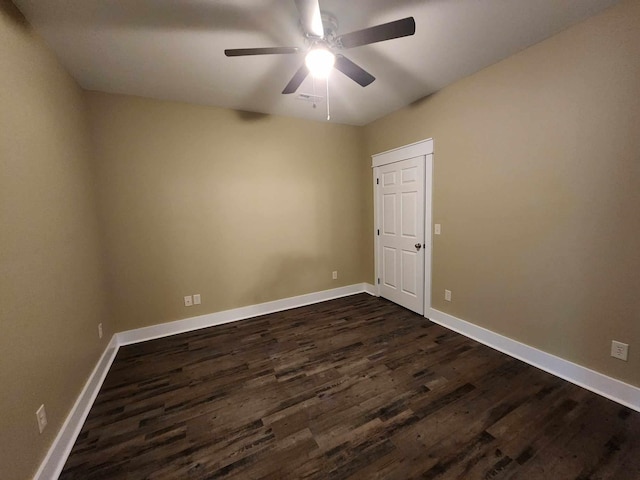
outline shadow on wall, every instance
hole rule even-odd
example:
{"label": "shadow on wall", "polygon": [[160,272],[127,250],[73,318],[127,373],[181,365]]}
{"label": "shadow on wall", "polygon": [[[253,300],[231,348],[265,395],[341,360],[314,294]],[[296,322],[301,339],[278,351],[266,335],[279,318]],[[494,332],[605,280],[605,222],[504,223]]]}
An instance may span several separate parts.
{"label": "shadow on wall", "polygon": [[9,0],[0,0],[0,11],[8,18],[12,20],[15,24],[20,26],[27,30],[31,29],[30,25],[24,16],[14,4]]}
{"label": "shadow on wall", "polygon": [[[318,276],[327,262],[327,258],[323,256],[313,256],[302,254],[285,254],[278,256],[272,256],[255,276],[258,280],[251,289],[247,290],[243,297],[245,305],[251,305],[284,298],[291,297],[292,285],[312,285],[317,282]],[[300,295],[311,292],[304,291],[297,294]],[[316,288],[311,290],[315,292]]]}
{"label": "shadow on wall", "polygon": [[239,110],[234,110],[234,112],[241,120],[249,122],[255,122],[267,119],[271,116],[264,113],[247,111]]}
{"label": "shadow on wall", "polygon": [[429,101],[437,92],[434,92],[418,99],[412,102],[407,106],[410,108],[416,108],[420,107]]}

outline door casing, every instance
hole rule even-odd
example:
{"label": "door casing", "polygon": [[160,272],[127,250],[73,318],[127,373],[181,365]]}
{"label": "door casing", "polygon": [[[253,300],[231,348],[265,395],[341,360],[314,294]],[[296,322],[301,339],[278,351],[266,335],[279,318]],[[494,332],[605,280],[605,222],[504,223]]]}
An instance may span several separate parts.
{"label": "door casing", "polygon": [[433,162],[434,142],[431,138],[373,155],[372,156],[374,203],[374,241],[375,273],[376,277],[375,284],[376,295],[380,297],[380,287],[378,282],[381,277],[381,262],[380,241],[377,232],[380,227],[380,209],[376,179],[378,178],[378,167],[392,163],[420,156],[424,156],[425,188],[425,204],[424,213],[425,217],[424,248],[424,315],[426,316],[431,307],[431,287],[433,246],[432,237],[432,204],[433,182]]}

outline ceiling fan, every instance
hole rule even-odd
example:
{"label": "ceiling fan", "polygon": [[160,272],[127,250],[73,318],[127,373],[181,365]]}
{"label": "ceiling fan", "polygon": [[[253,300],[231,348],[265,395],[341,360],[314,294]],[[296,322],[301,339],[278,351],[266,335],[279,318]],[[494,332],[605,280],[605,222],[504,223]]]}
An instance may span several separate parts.
{"label": "ceiling fan", "polygon": [[[341,35],[336,35],[337,21],[332,15],[320,11],[318,0],[294,0],[300,16],[301,27],[309,45],[306,51],[305,61],[293,76],[282,92],[284,94],[294,93],[310,73],[317,78],[326,78],[334,67],[360,85],[364,87],[372,83],[375,77],[340,53],[334,53],[342,50],[412,35],[415,33],[415,21],[413,17],[406,18]],[[223,52],[228,57],[279,54],[292,54],[301,53],[306,50],[296,47],[268,47],[260,48],[227,49]]]}

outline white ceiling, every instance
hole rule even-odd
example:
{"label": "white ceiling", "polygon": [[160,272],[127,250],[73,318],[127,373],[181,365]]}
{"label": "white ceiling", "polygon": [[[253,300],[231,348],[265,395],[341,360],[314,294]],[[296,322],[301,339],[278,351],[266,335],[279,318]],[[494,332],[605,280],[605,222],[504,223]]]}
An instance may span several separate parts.
{"label": "white ceiling", "polygon": [[[304,54],[226,58],[223,49],[271,46],[306,46],[298,24],[298,14],[293,0],[13,0],[80,84],[86,89],[226,107],[241,110],[324,120],[326,115],[324,102],[314,109],[311,104],[280,93],[303,61]],[[344,54],[376,77],[376,81],[367,87],[361,87],[336,70],[330,77],[331,122],[359,125],[366,124],[546,38],[614,4],[615,0],[320,0],[321,9],[335,15],[339,22],[338,35],[409,16],[416,20],[416,35],[346,50]],[[308,77],[297,92],[313,93],[312,78]],[[316,81],[317,93],[324,95],[324,82]]]}

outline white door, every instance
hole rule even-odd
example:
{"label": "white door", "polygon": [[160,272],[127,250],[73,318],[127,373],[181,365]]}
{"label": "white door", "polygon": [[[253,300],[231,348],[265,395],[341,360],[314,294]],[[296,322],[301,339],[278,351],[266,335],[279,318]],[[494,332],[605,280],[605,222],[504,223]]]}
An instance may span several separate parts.
{"label": "white door", "polygon": [[379,292],[381,296],[420,314],[424,314],[425,267],[425,155],[379,166],[376,170],[376,196],[378,216],[377,221],[378,250],[377,255]]}

